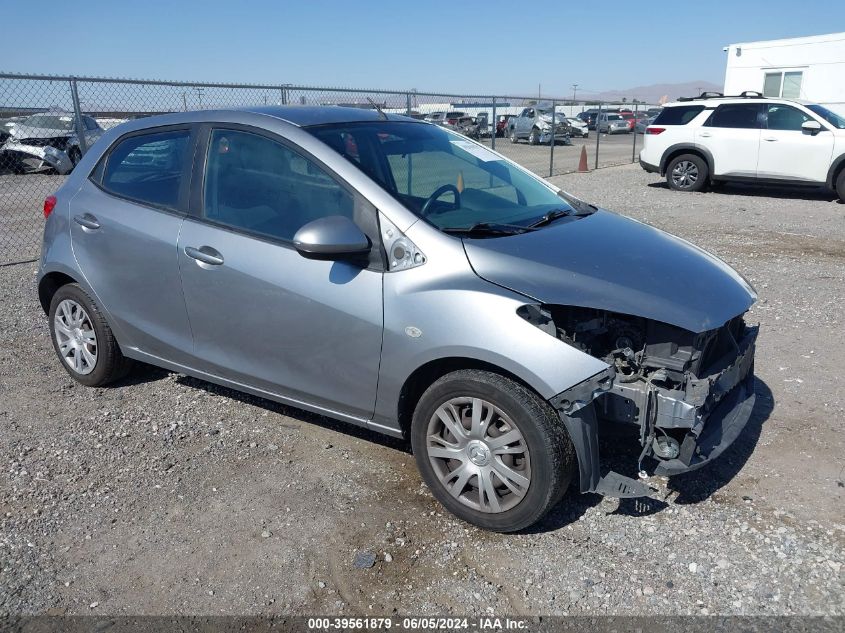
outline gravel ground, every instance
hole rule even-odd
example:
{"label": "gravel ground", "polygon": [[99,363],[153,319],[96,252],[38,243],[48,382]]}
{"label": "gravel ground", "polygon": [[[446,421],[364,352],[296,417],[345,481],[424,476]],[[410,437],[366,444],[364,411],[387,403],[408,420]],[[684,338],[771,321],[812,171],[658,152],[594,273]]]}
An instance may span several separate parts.
{"label": "gravel ground", "polygon": [[76,385],[56,363],[34,290],[34,264],[0,267],[0,310],[8,319],[0,355],[0,518],[0,613],[197,614],[333,613],[354,614],[845,614],[843,489],[843,384],[840,367],[845,297],[845,207],[832,201],[832,196],[728,187],[716,193],[678,194],[634,166],[554,178],[574,194],[676,233],[720,255],[749,278],[761,294],[750,318],[763,325],[757,352],[758,406],[745,434],[716,465],[689,475],[657,481],[663,501],[622,501],[572,493],[533,531],[518,535],[489,534],[446,516],[421,482],[405,444],[162,370],[144,368],[113,388],[91,389]]}

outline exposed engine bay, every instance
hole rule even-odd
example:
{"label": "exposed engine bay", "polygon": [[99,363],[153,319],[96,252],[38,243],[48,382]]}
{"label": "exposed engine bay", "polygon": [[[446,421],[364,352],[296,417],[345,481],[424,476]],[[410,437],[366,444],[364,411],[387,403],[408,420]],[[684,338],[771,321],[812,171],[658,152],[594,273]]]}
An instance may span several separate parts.
{"label": "exposed engine bay", "polygon": [[557,397],[553,403],[570,414],[592,401],[598,422],[614,422],[638,425],[642,450],[637,467],[642,474],[645,458],[657,459],[655,474],[671,475],[697,468],[718,455],[736,436],[747,420],[753,400],[753,356],[758,327],[747,327],[741,314],[718,328],[697,333],[654,320],[583,307],[551,305],[528,305],[521,309],[522,317],[557,338],[607,363],[610,367],[602,379],[586,381],[586,388],[574,388]]}

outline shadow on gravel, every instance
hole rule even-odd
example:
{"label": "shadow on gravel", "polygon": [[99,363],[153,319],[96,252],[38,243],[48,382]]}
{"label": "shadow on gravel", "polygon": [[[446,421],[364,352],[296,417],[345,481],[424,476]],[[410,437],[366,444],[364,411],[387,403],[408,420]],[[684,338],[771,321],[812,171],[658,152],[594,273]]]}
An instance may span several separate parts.
{"label": "shadow on gravel", "polygon": [[[705,191],[706,193],[745,196],[749,196],[816,201],[838,201],[838,195],[831,190],[821,187],[786,187],[775,185],[759,185],[740,183],[724,183],[714,186],[709,186]],[[664,180],[647,183],[647,187],[669,190],[668,184]]]}
{"label": "shadow on gravel", "polygon": [[694,504],[705,500],[727,484],[739,473],[753,452],[761,434],[763,425],[769,417],[774,407],[774,397],[768,385],[758,377],[755,382],[756,401],[751,418],[742,433],[730,448],[712,463],[699,470],[669,478],[668,488],[678,493],[674,503],[681,504]]}

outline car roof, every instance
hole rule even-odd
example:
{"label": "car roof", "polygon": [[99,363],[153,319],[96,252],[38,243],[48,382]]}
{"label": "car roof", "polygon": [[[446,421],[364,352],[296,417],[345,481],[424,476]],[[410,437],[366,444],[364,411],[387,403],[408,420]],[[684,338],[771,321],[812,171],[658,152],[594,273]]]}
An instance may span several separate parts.
{"label": "car roof", "polygon": [[420,123],[415,119],[402,115],[387,113],[383,115],[376,109],[361,108],[338,106],[305,106],[292,105],[286,106],[248,107],[234,109],[234,110],[266,115],[280,119],[301,127],[329,124],[376,121],[384,120],[385,115],[389,121],[408,121]]}
{"label": "car roof", "polygon": [[730,96],[723,97],[697,98],[667,103],[662,107],[674,107],[692,105],[699,105],[715,107],[722,104],[752,103],[756,104],[761,103],[789,103],[807,106],[815,102],[804,100],[779,97],[752,97]]}

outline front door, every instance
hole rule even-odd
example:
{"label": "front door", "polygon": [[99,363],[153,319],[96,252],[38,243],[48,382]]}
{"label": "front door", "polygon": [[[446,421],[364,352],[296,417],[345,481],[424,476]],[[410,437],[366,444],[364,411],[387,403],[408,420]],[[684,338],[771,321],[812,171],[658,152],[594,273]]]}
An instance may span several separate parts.
{"label": "front door", "polygon": [[292,237],[303,224],[323,216],[346,215],[372,235],[376,211],[328,174],[322,167],[277,139],[251,131],[221,128],[209,130],[204,173],[203,193],[198,216],[186,219],[179,240],[179,263],[199,368],[229,380],[280,395],[291,400],[365,419],[373,415],[383,332],[382,273],[378,266],[305,259],[292,246]]}
{"label": "front door", "polygon": [[802,125],[805,121],[816,120],[808,114],[792,106],[784,104],[769,104],[767,108],[767,125],[762,134],[758,167],[758,177],[824,183],[830,166],[834,142],[833,135],[824,125],[821,131],[815,134],[802,131]]}

